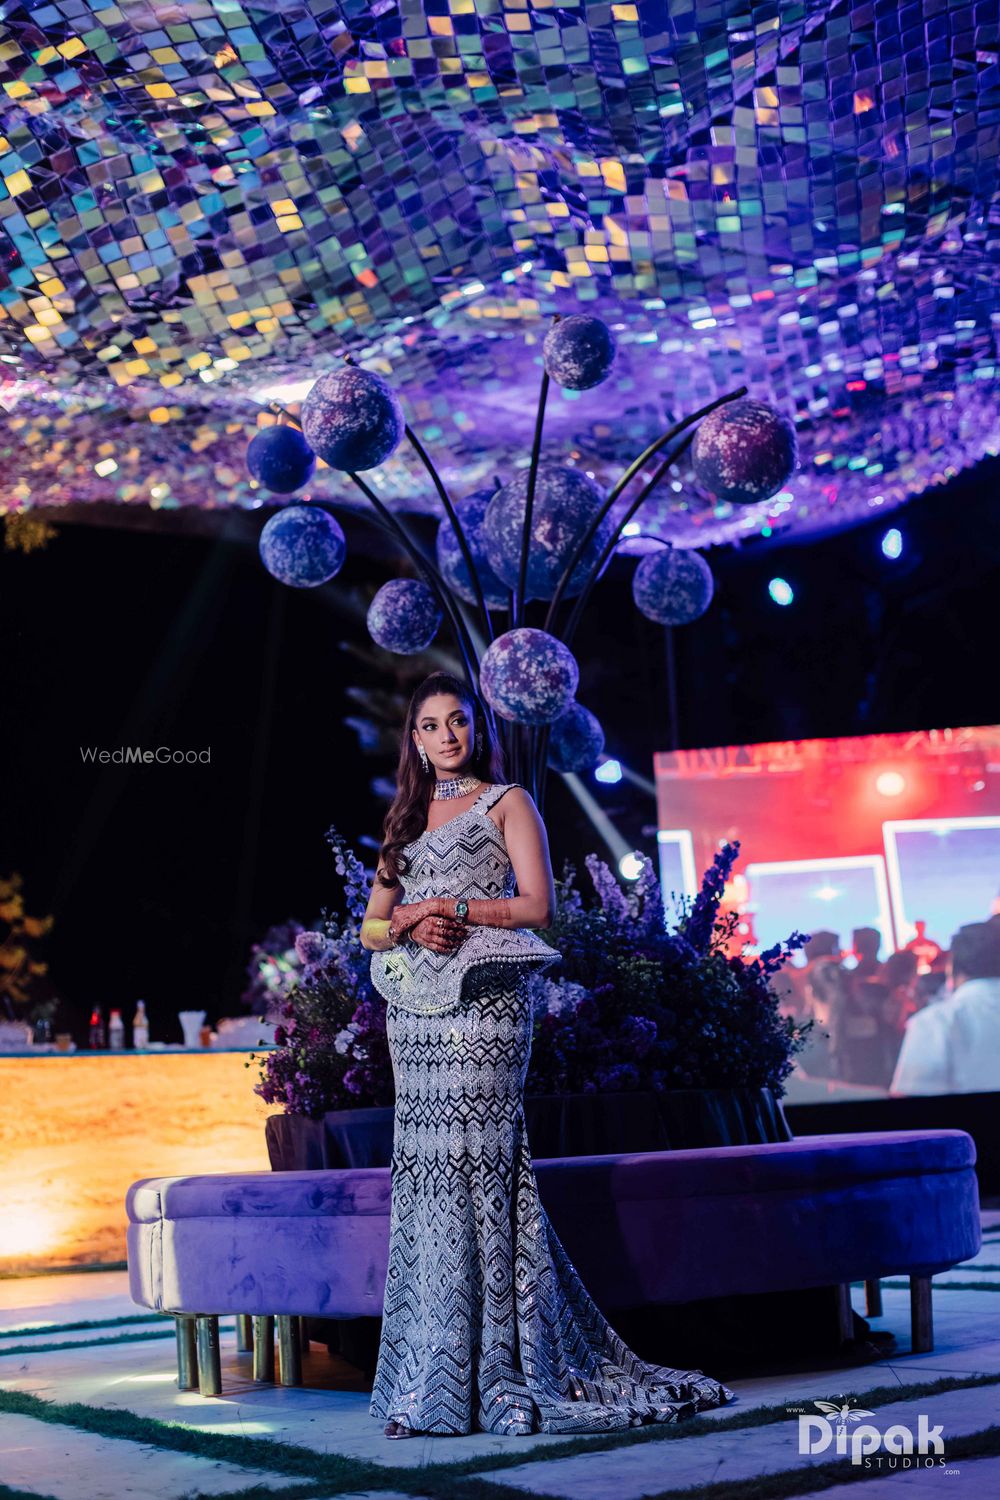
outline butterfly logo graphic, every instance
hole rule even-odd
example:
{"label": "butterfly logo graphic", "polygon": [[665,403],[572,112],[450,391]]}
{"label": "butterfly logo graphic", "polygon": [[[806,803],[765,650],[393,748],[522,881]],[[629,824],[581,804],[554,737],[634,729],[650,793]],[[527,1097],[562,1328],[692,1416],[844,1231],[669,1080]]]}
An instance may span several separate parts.
{"label": "butterfly logo graphic", "polygon": [[838,1431],[846,1432],[848,1422],[859,1422],[862,1418],[874,1416],[873,1412],[863,1409],[851,1409],[849,1403],[841,1405],[817,1399],[813,1404],[828,1416],[828,1420],[837,1419],[836,1425]]}

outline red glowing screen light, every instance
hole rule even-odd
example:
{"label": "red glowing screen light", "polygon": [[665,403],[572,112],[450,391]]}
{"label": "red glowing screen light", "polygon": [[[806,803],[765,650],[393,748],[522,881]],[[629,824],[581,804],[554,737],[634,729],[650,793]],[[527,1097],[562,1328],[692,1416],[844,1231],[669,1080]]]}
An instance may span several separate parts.
{"label": "red glowing screen light", "polygon": [[740,839],[739,873],[746,877],[745,908],[755,946],[786,936],[793,928],[835,930],[848,950],[853,926],[877,926],[883,938],[882,956],[911,939],[917,917],[944,948],[961,923],[987,919],[1000,899],[1000,725],[921,730],[898,734],[744,744],[658,753],[654,758],[663,887],[692,890],[700,876],[723,841]]}

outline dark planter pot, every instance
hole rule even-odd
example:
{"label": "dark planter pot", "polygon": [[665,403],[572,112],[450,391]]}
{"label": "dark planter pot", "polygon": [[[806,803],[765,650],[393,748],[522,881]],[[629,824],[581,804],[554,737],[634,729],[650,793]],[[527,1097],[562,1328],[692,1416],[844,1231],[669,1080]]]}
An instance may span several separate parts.
{"label": "dark planter pot", "polygon": [[[793,1139],[780,1102],[769,1088],[755,1089],[695,1089],[660,1092],[598,1092],[563,1095],[526,1095],[525,1103],[526,1126],[534,1158],[564,1157],[749,1144]],[[391,1106],[332,1111],[317,1120],[291,1115],[274,1115],[266,1121],[266,1140],[273,1171],[388,1166],[392,1162],[393,1110]]]}

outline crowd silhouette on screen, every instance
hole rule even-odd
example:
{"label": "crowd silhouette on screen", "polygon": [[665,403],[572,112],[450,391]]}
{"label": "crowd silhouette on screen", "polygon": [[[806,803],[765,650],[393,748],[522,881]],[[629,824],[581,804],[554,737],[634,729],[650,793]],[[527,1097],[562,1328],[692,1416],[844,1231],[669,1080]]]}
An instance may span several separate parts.
{"label": "crowd silhouette on screen", "polygon": [[799,1021],[816,1020],[806,1046],[797,1058],[798,1071],[807,1076],[878,1088],[894,1094],[961,1093],[1000,1089],[1000,897],[988,919],[963,925],[952,937],[947,951],[928,934],[925,920],[916,920],[916,935],[902,948],[880,959],[882,936],[875,927],[854,929],[850,949],[843,951],[838,933],[816,931],[804,949],[804,968],[785,967],[777,982],[783,1012]]}

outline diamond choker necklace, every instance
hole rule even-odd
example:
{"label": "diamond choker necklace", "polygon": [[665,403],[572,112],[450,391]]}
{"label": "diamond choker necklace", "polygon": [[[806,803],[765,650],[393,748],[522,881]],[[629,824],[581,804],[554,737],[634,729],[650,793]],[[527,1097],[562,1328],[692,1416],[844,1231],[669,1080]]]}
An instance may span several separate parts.
{"label": "diamond choker necklace", "polygon": [[461,777],[446,779],[436,779],[432,793],[432,798],[437,799],[455,798],[466,795],[482,784],[481,779],[474,775],[466,775]]}

